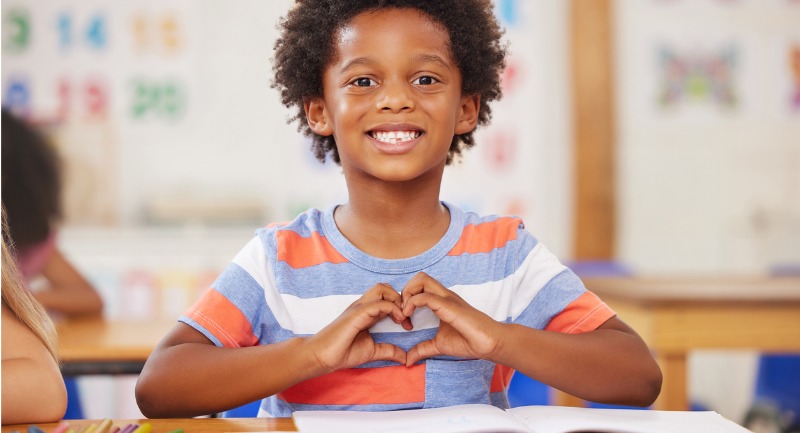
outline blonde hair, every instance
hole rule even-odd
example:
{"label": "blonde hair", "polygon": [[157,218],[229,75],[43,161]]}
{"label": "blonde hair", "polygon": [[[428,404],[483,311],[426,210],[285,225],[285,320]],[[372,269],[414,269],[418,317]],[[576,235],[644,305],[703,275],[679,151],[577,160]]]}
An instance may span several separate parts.
{"label": "blonde hair", "polygon": [[33,296],[27,287],[24,279],[19,271],[12,252],[13,245],[7,243],[7,228],[5,216],[5,208],[2,212],[2,288],[2,304],[11,310],[12,313],[40,339],[56,361],[58,361],[57,342],[57,334],[53,323],[47,314],[44,308]]}

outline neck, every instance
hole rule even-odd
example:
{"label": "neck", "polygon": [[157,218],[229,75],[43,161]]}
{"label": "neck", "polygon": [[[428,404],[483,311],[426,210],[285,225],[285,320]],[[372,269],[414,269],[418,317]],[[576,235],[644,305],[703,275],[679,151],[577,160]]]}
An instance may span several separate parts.
{"label": "neck", "polygon": [[340,231],[357,247],[368,254],[381,258],[394,259],[411,257],[422,253],[436,244],[448,229],[450,221],[449,212],[440,202],[439,196],[441,175],[437,181],[418,179],[406,182],[389,182],[379,183],[371,182],[367,185],[354,185],[355,181],[348,179],[349,202],[336,209],[335,220]]}

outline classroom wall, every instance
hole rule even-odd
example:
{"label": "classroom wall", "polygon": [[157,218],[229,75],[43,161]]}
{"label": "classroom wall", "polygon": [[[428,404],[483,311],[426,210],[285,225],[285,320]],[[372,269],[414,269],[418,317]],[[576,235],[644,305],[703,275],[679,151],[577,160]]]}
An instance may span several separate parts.
{"label": "classroom wall", "polygon": [[787,0],[688,0],[654,1],[620,0],[616,2],[617,92],[618,97],[619,257],[643,273],[767,273],[774,268],[800,264],[800,144],[800,3]]}

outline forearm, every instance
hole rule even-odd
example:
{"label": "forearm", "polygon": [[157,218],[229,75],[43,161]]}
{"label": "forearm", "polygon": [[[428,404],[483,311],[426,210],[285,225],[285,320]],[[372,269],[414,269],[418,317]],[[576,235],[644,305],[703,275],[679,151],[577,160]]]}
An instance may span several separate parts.
{"label": "forearm", "polygon": [[520,325],[504,325],[503,338],[492,361],[511,367],[528,376],[568,393],[587,400],[605,403],[644,406],[651,404],[659,393],[661,384],[661,372],[647,347],[635,333],[629,333],[616,329],[601,329],[581,334],[565,334],[531,329]]}
{"label": "forearm", "polygon": [[61,289],[54,287],[47,287],[46,289],[34,292],[34,296],[47,310],[69,315],[97,314],[102,312],[103,306],[103,302],[99,295],[92,289],[77,291]]}
{"label": "forearm", "polygon": [[49,310],[69,315],[98,314],[102,311],[103,303],[101,298],[97,291],[78,269],[73,266],[59,250],[55,250],[51,255],[42,272],[49,285],[44,290],[34,293],[35,297]]}
{"label": "forearm", "polygon": [[230,349],[199,343],[185,343],[159,349],[148,360],[136,386],[137,401],[142,412],[149,417],[191,417],[224,411],[277,393],[299,382],[324,373],[305,349],[306,339],[294,338],[278,344]]}
{"label": "forearm", "polygon": [[35,423],[55,422],[63,417],[66,409],[67,397],[65,386],[54,360],[49,360],[53,365],[41,365],[35,360],[24,358],[2,360],[2,411],[2,424]]}

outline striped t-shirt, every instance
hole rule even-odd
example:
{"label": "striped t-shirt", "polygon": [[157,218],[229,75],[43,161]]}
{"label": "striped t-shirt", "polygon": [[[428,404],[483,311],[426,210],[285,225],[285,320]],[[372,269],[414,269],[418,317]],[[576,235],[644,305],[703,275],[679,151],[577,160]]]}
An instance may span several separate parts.
{"label": "striped t-shirt", "polygon": [[[520,218],[492,216],[482,217],[445,203],[450,212],[451,224],[442,239],[431,249],[415,257],[393,260],[371,257],[353,246],[336,227],[332,208],[322,211],[311,209],[290,222],[260,229],[210,288],[179,320],[203,333],[218,346],[239,347],[276,343],[295,337],[312,335],[329,324],[366,291],[378,283],[387,283],[400,292],[410,278],[422,270],[494,320],[565,333],[593,331],[615,313],[584,287],[581,281],[526,230]],[[433,357],[410,367],[387,361],[374,362],[307,380],[262,401],[259,416],[290,416],[294,410],[365,410],[376,411],[447,406],[470,403],[484,403],[508,408],[506,391],[513,370],[487,361],[444,357]],[[417,309],[411,318],[414,328],[408,332],[387,317],[369,329],[374,340],[393,344],[407,351],[422,341],[435,337],[439,320],[428,308]]]}

